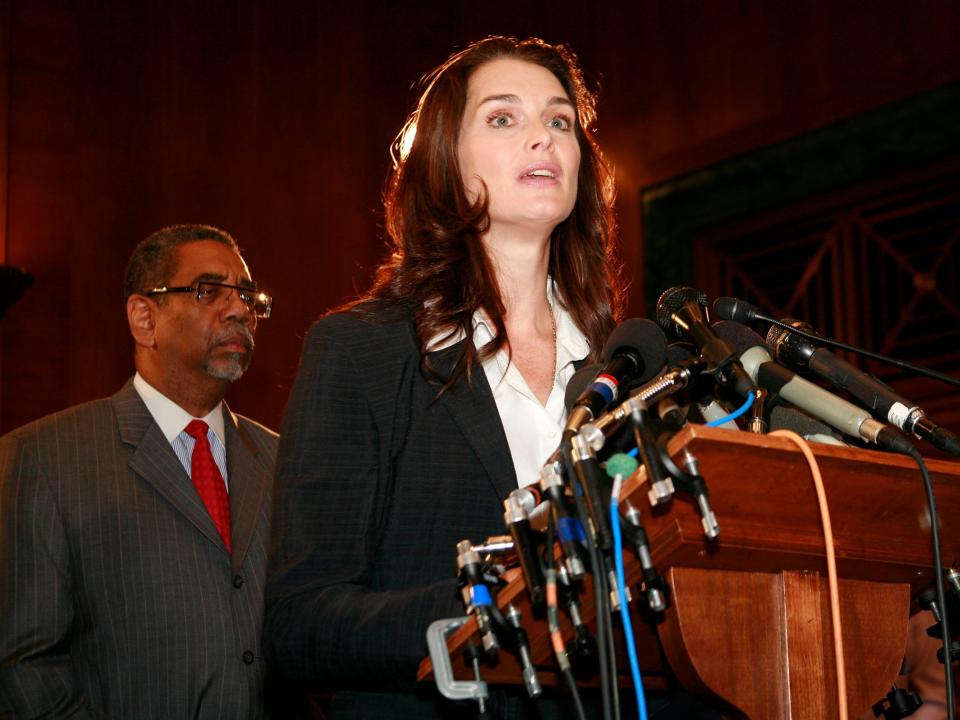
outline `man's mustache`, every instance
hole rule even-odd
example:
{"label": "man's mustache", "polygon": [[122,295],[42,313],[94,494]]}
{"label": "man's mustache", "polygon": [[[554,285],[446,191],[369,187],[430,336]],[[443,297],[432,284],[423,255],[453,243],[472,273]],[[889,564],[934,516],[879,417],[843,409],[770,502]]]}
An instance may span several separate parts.
{"label": "man's mustache", "polygon": [[213,339],[213,344],[218,345],[225,344],[229,342],[235,342],[239,339],[249,352],[255,349],[255,343],[253,333],[247,326],[240,323],[234,323],[234,324],[215,335]]}

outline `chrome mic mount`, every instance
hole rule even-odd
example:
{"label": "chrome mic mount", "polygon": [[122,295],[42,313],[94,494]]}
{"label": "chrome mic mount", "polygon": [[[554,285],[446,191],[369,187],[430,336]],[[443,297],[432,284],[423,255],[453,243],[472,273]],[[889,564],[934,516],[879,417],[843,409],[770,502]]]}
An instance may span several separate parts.
{"label": "chrome mic mount", "polygon": [[537,504],[537,498],[531,490],[526,488],[518,488],[510,493],[504,503],[504,520],[513,540],[514,549],[521,566],[527,590],[534,605],[541,605],[545,599],[545,581],[540,558],[541,547],[537,538],[542,535],[531,530],[529,515]]}
{"label": "chrome mic mount", "polygon": [[643,576],[641,582],[641,590],[646,594],[649,607],[653,612],[663,612],[666,608],[666,598],[668,590],[666,583],[654,566],[652,561],[647,534],[641,520],[641,513],[627,500],[624,517],[629,526],[633,528],[633,543],[640,561]]}
{"label": "chrome mic mount", "polygon": [[522,625],[522,613],[511,603],[506,609],[505,618],[515,632],[513,640],[516,647],[516,654],[521,666],[524,685],[530,698],[538,698],[542,693],[542,688],[536,670],[533,663],[527,634]]}
{"label": "chrome mic mount", "polygon": [[563,481],[562,466],[559,460],[551,459],[542,467],[540,475],[540,486],[543,493],[550,501],[557,535],[565,558],[565,567],[572,579],[579,580],[584,577],[585,569],[578,547],[584,532],[581,523],[570,511]]}
{"label": "chrome mic mount", "polygon": [[491,657],[496,655],[499,645],[496,635],[492,615],[493,601],[492,596],[483,576],[481,556],[468,540],[463,540],[457,544],[457,563],[461,581],[465,583],[463,588],[464,602],[468,609],[468,614],[471,610],[475,616],[483,648],[487,655]]}

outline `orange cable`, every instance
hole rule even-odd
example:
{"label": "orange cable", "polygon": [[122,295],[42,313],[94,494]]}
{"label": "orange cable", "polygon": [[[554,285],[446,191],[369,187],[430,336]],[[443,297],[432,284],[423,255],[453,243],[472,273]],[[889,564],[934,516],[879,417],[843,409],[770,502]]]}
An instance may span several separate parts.
{"label": "orange cable", "polygon": [[811,471],[819,502],[826,552],[834,647],[836,664],[839,716],[840,720],[847,720],[846,684],[838,585],[833,535],[828,504],[820,470],[815,457],[808,443],[800,435],[788,430],[775,430],[768,435],[785,438],[797,445],[806,458]]}

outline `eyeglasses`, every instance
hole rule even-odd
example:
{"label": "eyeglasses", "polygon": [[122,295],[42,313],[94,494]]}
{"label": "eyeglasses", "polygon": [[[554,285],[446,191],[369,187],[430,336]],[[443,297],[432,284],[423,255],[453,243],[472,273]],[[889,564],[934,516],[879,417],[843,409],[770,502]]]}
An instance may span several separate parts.
{"label": "eyeglasses", "polygon": [[232,291],[237,292],[239,298],[257,318],[269,318],[271,314],[273,298],[253,287],[244,287],[209,281],[202,281],[193,286],[187,286],[155,288],[147,292],[147,296],[152,296],[171,293],[194,293],[198,302],[205,305],[212,306],[226,300]]}

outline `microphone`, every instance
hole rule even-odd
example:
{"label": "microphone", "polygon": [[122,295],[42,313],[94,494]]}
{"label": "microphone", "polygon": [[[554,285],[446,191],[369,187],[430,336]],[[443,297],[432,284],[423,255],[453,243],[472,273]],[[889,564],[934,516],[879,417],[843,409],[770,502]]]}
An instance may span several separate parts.
{"label": "microphone", "polygon": [[[689,377],[686,386],[690,400],[694,402],[701,416],[706,422],[727,416],[729,412],[713,397],[713,376],[708,376],[710,383],[696,383],[697,377]],[[672,370],[684,367],[690,368],[699,361],[699,373],[705,369],[707,363],[695,357],[684,345],[673,343],[668,348],[668,358],[666,375]],[[688,405],[682,408],[673,403],[672,394],[659,398],[657,411],[663,421],[680,427],[685,424]],[[719,426],[729,429],[739,429],[735,422],[731,421]]]}
{"label": "microphone", "polygon": [[652,377],[666,362],[667,340],[658,326],[650,320],[633,318],[620,323],[609,336],[603,351],[604,364],[596,378],[582,391],[573,404],[563,434],[567,440],[574,435],[580,427],[596,417],[623,394],[621,386],[625,387],[635,382],[642,382]]}
{"label": "microphone", "polygon": [[708,370],[722,386],[731,385],[740,396],[746,397],[755,390],[755,386],[738,360],[736,352],[731,344],[718,336],[710,326],[706,310],[706,296],[701,292],[691,287],[674,287],[663,292],[657,302],[657,316],[661,326],[681,337],[689,337],[699,349],[701,356],[711,366]]}
{"label": "microphone", "polygon": [[745,324],[758,320],[763,321],[771,321],[772,319],[763,314],[753,305],[741,299],[729,297],[722,297],[715,299],[713,305],[714,312],[719,319]]}
{"label": "microphone", "polygon": [[713,331],[720,337],[730,343],[733,347],[738,355],[753,347],[764,345],[764,339],[757,333],[747,326],[738,323],[725,320],[720,320],[712,326]]}
{"label": "microphone", "polygon": [[838,438],[832,428],[795,407],[780,405],[776,405],[770,410],[769,417],[770,431],[781,429],[791,430],[809,441],[846,447],[847,445],[844,441]]}
{"label": "microphone", "polygon": [[[834,340],[814,335],[809,340],[841,349],[935,379],[954,386],[960,387],[960,379],[907,362],[888,357],[865,349],[853,346]],[[763,314],[753,305],[737,298],[723,297],[717,299],[714,303],[714,312],[721,319],[744,323],[756,321],[768,322],[776,326],[784,326],[782,322]],[[794,327],[795,334],[804,335],[806,331]]]}
{"label": "microphone", "polygon": [[890,426],[873,419],[867,411],[852,404],[808,381],[773,361],[767,349],[760,344],[744,352],[741,357],[744,369],[756,382],[801,409],[846,434],[876,444],[882,448],[905,454],[913,452],[914,448],[902,433]]}
{"label": "microphone", "polygon": [[628,399],[600,415],[581,429],[593,437],[592,429],[600,432],[598,440],[609,438],[621,428],[630,418],[634,408],[648,409],[663,400],[695,383],[706,364],[701,358],[695,357],[683,347],[673,344],[668,347],[666,368],[662,372],[638,387],[630,390]]}
{"label": "microphone", "polygon": [[593,364],[584,366],[575,372],[568,382],[565,391],[564,405],[568,413],[572,410],[575,404],[588,387],[595,379],[603,368],[603,364],[595,363]]}
{"label": "microphone", "polygon": [[[896,393],[888,386],[852,365],[827,349],[819,347],[811,340],[776,326],[772,326],[767,334],[766,343],[778,361],[786,365],[799,369],[807,367],[839,389],[849,393],[871,410],[875,417],[885,420],[904,431],[929,442],[939,449],[960,456],[960,439],[947,430],[929,420],[922,409]],[[809,334],[817,334],[809,324],[788,317],[780,322],[801,329]]]}
{"label": "microphone", "polygon": [[[833,431],[829,426],[796,408],[777,405],[772,408],[769,416],[771,429],[787,429],[796,432],[804,438],[816,441],[844,445],[832,435]],[[714,331],[721,337],[729,341],[741,353],[755,346],[762,346],[764,342],[763,338],[747,326],[728,320],[720,320],[713,325]]]}

